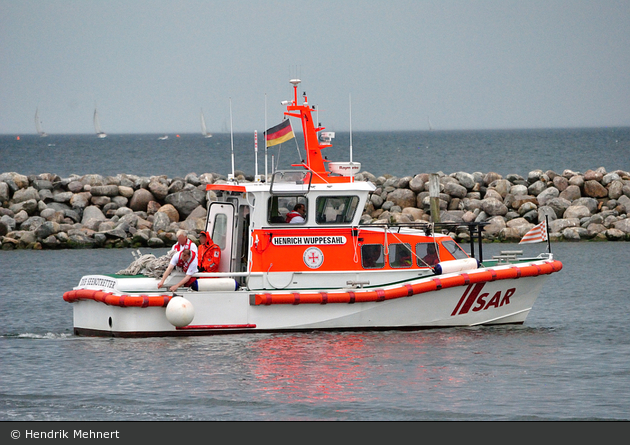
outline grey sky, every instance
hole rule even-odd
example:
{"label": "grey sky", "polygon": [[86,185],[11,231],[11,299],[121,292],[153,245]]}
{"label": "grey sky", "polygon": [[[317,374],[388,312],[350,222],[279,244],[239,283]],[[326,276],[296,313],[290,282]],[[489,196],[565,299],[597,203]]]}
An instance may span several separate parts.
{"label": "grey sky", "polygon": [[247,0],[225,1],[0,0],[0,133],[19,134],[34,133],[34,114],[37,107],[47,133],[93,133],[92,114],[97,103],[103,130],[109,133],[184,133],[200,131],[199,112],[203,108],[210,132],[229,131],[229,102],[231,97],[234,131],[264,131],[266,98],[268,127],[282,119],[280,101],[291,97],[290,77],[300,77],[311,104],[319,105],[319,121],[331,131],[349,130],[349,99],[352,95],[352,130],[426,130],[428,117],[435,129],[474,129],[607,126],[630,126],[630,1],[487,0],[483,1],[420,0],[322,1]]}

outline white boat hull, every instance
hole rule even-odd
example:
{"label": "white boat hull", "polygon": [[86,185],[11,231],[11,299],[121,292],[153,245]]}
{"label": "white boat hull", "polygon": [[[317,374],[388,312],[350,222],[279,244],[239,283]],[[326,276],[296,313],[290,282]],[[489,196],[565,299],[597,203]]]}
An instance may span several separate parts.
{"label": "white boat hull", "polygon": [[[178,293],[191,303],[194,309],[192,321],[186,327],[176,327],[167,320],[166,312],[167,298],[162,307],[121,307],[117,301],[107,303],[83,298],[74,300],[74,332],[80,335],[129,336],[203,335],[228,333],[315,330],[417,329],[443,327],[503,324],[520,324],[524,322],[539,294],[548,274],[511,279],[499,279],[495,281],[481,281],[419,293],[413,295],[379,301],[346,303],[336,302],[322,304],[308,303],[286,304],[278,303],[266,304],[264,298],[255,296],[273,295],[292,296],[290,292],[238,290],[226,291],[183,291]],[[440,275],[439,280],[446,282],[449,277],[473,276],[488,269]],[[111,296],[122,295],[119,284],[104,284]],[[138,288],[158,281],[151,278],[137,278],[128,281],[138,280]],[[406,284],[423,285],[437,277],[428,277],[414,280]],[[361,295],[362,289],[350,289],[352,294]],[[101,279],[116,280],[102,275]],[[102,283],[93,289],[103,289]],[[74,289],[88,289],[89,285]],[[340,288],[339,292],[349,291]],[[326,295],[336,294],[332,291]],[[492,270],[500,271],[499,267]]]}

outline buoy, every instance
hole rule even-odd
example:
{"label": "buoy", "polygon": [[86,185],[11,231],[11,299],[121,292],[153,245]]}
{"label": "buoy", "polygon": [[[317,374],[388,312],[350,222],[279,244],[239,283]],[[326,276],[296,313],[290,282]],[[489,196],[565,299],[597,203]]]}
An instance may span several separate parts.
{"label": "buoy", "polygon": [[183,327],[188,325],[194,319],[194,308],[190,301],[180,296],[174,296],[167,305],[166,310],[166,318],[171,324],[177,327]]}

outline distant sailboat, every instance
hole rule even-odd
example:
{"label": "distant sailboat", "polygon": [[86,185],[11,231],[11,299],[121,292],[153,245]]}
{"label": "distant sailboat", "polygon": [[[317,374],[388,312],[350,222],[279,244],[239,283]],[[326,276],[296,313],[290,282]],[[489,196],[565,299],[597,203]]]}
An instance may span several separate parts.
{"label": "distant sailboat", "polygon": [[427,117],[428,125],[428,127],[429,131],[433,130],[433,127],[429,117]]}
{"label": "distant sailboat", "polygon": [[107,134],[102,131],[98,115],[96,108],[95,109],[93,118],[95,130],[98,138],[103,138],[107,137]]}
{"label": "distant sailboat", "polygon": [[201,112],[201,123],[202,135],[207,138],[212,137],[212,134],[207,132],[206,124],[205,121],[202,109]]}
{"label": "distant sailboat", "polygon": [[44,137],[48,136],[47,133],[44,132],[42,128],[41,121],[38,114],[38,108],[36,108],[35,119],[35,124],[37,133],[42,137]]}

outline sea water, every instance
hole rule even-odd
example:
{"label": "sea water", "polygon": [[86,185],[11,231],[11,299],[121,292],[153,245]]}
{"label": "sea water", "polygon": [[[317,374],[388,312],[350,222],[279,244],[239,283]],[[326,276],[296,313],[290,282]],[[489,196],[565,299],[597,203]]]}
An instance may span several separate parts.
{"label": "sea water", "polygon": [[[351,151],[349,133],[337,132],[332,147],[323,149],[323,155],[330,161],[351,161],[361,163],[361,170],[377,175],[412,176],[419,173],[494,172],[504,175],[514,173],[525,177],[534,169],[551,170],[561,173],[566,169],[582,172],[600,167],[613,171],[619,169],[630,171],[630,127],[617,128],[502,130],[376,132],[353,132]],[[100,140],[94,135],[51,135],[47,137],[0,135],[0,173],[13,171],[25,175],[52,173],[63,177],[88,174],[115,175],[124,173],[142,176],[165,175],[169,177],[184,177],[188,174],[218,173],[224,176],[232,172],[232,153],[234,153],[234,169],[249,175],[270,173],[275,169],[297,169],[291,165],[301,163],[306,157],[301,136],[265,151],[261,136],[256,151],[254,133],[236,133],[232,139],[229,134],[220,133],[208,138],[194,134],[171,135],[167,140],[159,140],[159,135],[112,135]]]}
{"label": "sea water", "polygon": [[[553,254],[564,264],[562,271],[550,275],[526,322],[518,326],[455,328],[413,331],[323,332],[223,335],[206,337],[129,339],[80,337],[73,335],[72,305],[63,301],[62,294],[77,285],[82,275],[124,270],[134,259],[131,249],[0,251],[0,420],[42,421],[267,420],[630,420],[630,329],[627,318],[630,301],[630,244],[623,242],[552,243]],[[433,132],[354,133],[352,158],[373,174],[412,175],[425,172],[488,171],[526,176],[531,169],[583,171],[598,168],[630,170],[630,128]],[[230,135],[219,134],[209,139],[189,134],[158,141],[158,135],[111,135],[101,140],[92,135],[0,136],[0,172],[14,171],[23,174],[55,173],[61,176],[90,173],[183,176],[189,173],[231,172]],[[255,174],[254,135],[236,134],[234,150],[237,170]],[[300,140],[298,145],[285,144],[268,150],[268,167],[288,168],[305,156]],[[488,258],[502,250],[524,250],[527,256],[546,250],[544,245],[486,244],[483,253]],[[338,132],[334,147],[324,153],[331,160],[349,161],[349,135]],[[258,152],[259,174],[265,171],[264,149]],[[143,253],[163,254],[165,250],[142,249]]]}

